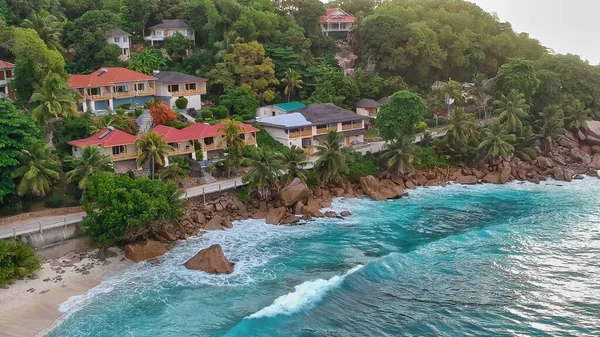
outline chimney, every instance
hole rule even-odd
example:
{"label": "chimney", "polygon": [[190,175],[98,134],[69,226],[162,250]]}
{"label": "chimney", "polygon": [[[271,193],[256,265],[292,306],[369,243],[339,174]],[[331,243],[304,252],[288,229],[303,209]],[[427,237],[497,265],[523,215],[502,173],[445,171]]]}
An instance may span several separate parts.
{"label": "chimney", "polygon": [[157,74],[161,71],[159,70],[155,70],[154,69],[153,74]]}
{"label": "chimney", "polygon": [[103,75],[108,72],[108,69],[104,68],[101,68],[99,74],[96,76],[99,77]]}

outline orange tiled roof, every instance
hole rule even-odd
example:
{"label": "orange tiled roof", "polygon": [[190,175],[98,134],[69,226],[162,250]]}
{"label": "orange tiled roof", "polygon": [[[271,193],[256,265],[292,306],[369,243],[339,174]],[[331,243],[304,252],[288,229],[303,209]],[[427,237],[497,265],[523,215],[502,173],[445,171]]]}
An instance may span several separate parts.
{"label": "orange tiled roof", "polygon": [[[323,23],[342,23],[346,22],[349,23],[353,23],[355,20],[354,16],[345,12],[339,8],[328,8],[325,16],[321,16],[320,18],[320,22]],[[345,14],[345,15],[340,18],[335,17],[334,14],[336,11],[340,11]]]}
{"label": "orange tiled roof", "polygon": [[10,69],[14,68],[14,64],[6,61],[0,60],[0,68],[8,68]]}
{"label": "orange tiled roof", "polygon": [[92,87],[109,86],[113,84],[139,81],[156,80],[156,78],[128,69],[120,67],[104,67],[88,75],[79,75],[75,74],[70,76],[69,83],[72,88],[81,88]]}
{"label": "orange tiled roof", "polygon": [[181,142],[182,141],[193,140],[198,138],[193,135],[188,133],[183,130],[179,130],[175,128],[167,126],[162,125],[158,125],[151,129],[151,130],[163,135],[165,141],[169,143]]}

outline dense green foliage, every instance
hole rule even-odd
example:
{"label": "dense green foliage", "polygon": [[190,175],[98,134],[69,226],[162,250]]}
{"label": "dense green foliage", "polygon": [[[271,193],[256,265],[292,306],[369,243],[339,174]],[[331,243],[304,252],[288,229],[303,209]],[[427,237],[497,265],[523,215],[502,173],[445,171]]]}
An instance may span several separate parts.
{"label": "dense green foliage", "polygon": [[180,198],[181,194],[176,185],[158,180],[152,180],[144,178],[133,179],[127,175],[122,176],[105,173],[99,173],[91,177],[83,202],[83,207],[87,214],[82,224],[86,229],[86,233],[93,239],[96,244],[104,246],[115,244],[139,233],[149,229],[152,225],[175,221],[179,217],[183,215],[182,206]]}
{"label": "dense green foliage", "polygon": [[372,155],[368,155],[364,156],[357,152],[354,151],[347,154],[345,159],[347,163],[348,169],[347,178],[353,181],[359,181],[360,177],[370,175],[376,176],[381,170],[377,165],[376,160]]}
{"label": "dense green foliage", "polygon": [[400,91],[391,96],[391,102],[382,107],[376,119],[376,124],[380,134],[383,138],[388,140],[393,139],[399,135],[411,135],[415,133],[414,126],[423,120],[425,115],[426,107],[421,97],[417,94],[407,91]]}
{"label": "dense green foliage", "polygon": [[21,279],[33,272],[40,269],[41,266],[37,258],[34,250],[24,242],[16,240],[0,240],[0,286],[13,282],[17,279]]}
{"label": "dense green foliage", "polygon": [[41,131],[34,121],[21,113],[9,101],[0,101],[0,203],[2,203],[3,198],[7,195],[16,193],[16,186],[10,174],[19,166],[19,152],[25,149],[41,135]]}

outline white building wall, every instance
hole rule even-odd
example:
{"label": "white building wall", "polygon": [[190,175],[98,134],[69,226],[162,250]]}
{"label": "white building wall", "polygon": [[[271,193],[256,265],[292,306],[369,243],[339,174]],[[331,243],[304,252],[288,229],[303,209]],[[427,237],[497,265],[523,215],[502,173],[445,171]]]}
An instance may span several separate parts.
{"label": "white building wall", "polygon": [[[265,125],[265,130],[276,140],[282,144],[289,147],[290,145],[290,140],[288,134],[286,134],[284,129],[277,128],[266,126]],[[298,138],[299,140],[302,138]]]}
{"label": "white building wall", "polygon": [[356,113],[359,115],[364,116],[368,116],[368,112],[367,110],[363,108],[358,108],[357,106],[356,111]]}
{"label": "white building wall", "polygon": [[283,110],[273,105],[268,105],[270,106],[259,107],[257,110],[256,117],[258,117],[263,118],[276,116],[286,114],[286,111]]}
{"label": "white building wall", "polygon": [[[190,96],[182,96],[188,99],[188,103],[187,108],[195,108],[196,110],[200,110],[202,106],[201,95],[194,95]],[[170,102],[170,106],[175,106],[175,102],[179,97],[180,96],[176,97],[171,97]],[[158,95],[156,96],[162,96],[160,95],[156,94]]]}

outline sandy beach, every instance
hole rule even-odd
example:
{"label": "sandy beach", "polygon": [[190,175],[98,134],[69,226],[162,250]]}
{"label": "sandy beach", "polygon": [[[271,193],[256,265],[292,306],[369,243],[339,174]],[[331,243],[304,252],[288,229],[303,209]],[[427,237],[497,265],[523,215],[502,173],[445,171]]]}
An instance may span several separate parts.
{"label": "sandy beach", "polygon": [[0,336],[12,337],[41,336],[65,314],[59,311],[59,305],[71,297],[83,294],[98,285],[104,279],[118,274],[133,262],[124,259],[123,252],[113,247],[114,256],[105,258],[100,257],[97,250],[92,251],[75,256],[71,255],[66,258],[45,261],[41,268],[32,279],[19,280],[7,289],[0,289]]}

